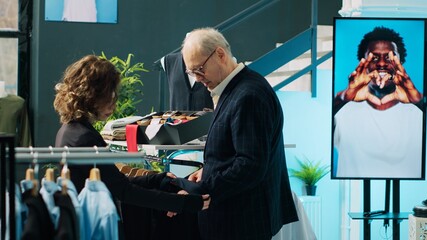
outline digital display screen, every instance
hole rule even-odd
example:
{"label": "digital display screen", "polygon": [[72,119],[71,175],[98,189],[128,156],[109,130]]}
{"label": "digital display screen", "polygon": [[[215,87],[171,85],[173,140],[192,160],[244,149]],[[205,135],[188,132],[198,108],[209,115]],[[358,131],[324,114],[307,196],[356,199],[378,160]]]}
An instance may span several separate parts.
{"label": "digital display screen", "polygon": [[425,68],[426,46],[426,19],[370,18],[334,18],[334,25],[332,113],[332,144],[331,175],[332,179],[397,179],[420,180],[425,179],[425,118],[426,72]]}

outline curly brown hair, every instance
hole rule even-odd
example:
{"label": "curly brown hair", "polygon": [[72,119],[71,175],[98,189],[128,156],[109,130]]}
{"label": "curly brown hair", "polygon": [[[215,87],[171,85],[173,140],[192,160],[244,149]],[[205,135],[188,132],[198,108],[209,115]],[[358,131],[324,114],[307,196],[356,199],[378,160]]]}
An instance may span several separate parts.
{"label": "curly brown hair", "polygon": [[116,102],[118,97],[118,90],[120,82],[120,74],[112,63],[95,55],[88,55],[67,67],[63,75],[61,82],[55,85],[56,96],[53,104],[55,109],[59,113],[61,123],[68,123],[73,120],[87,120],[91,122],[98,120],[99,111],[102,107],[108,104],[112,104]]}

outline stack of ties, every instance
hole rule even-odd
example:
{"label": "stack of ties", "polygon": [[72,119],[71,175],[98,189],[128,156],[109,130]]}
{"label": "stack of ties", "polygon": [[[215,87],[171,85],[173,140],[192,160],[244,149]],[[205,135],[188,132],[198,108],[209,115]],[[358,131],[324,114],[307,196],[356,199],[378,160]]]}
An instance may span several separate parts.
{"label": "stack of ties", "polygon": [[128,177],[144,176],[147,175],[155,174],[159,173],[157,171],[149,170],[145,169],[141,167],[132,167],[126,164],[122,163],[115,163],[116,166],[119,170],[121,172],[127,176]]}
{"label": "stack of ties", "polygon": [[175,125],[177,124],[184,123],[191,120],[195,119],[201,116],[206,113],[203,111],[192,112],[172,111],[167,111],[165,112],[159,112],[149,116],[149,117],[142,119],[137,121],[137,124],[141,126],[147,126],[154,123],[157,124],[164,124],[166,123]]}

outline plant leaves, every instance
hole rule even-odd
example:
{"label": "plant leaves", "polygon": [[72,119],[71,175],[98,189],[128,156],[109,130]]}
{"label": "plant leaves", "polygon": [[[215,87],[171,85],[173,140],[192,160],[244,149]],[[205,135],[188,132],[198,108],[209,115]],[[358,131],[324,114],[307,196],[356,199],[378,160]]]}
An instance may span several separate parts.
{"label": "plant leaves", "polygon": [[296,159],[299,165],[300,169],[289,169],[290,175],[301,180],[307,185],[314,185],[322,178],[330,172],[329,167],[330,166],[326,165],[321,166],[321,162],[315,162],[311,161],[305,157],[305,160],[303,161],[296,157]]}
{"label": "plant leaves", "polygon": [[125,60],[113,55],[109,60],[106,55],[102,50],[100,58],[106,59],[110,61],[117,69],[121,74],[121,80],[118,99],[114,113],[105,121],[98,121],[94,123],[95,130],[101,131],[104,126],[108,121],[130,116],[137,115],[137,104],[141,102],[143,94],[141,87],[145,85],[142,83],[140,72],[150,72],[144,68],[144,63],[138,62],[132,65],[132,59],[134,55],[130,52]]}

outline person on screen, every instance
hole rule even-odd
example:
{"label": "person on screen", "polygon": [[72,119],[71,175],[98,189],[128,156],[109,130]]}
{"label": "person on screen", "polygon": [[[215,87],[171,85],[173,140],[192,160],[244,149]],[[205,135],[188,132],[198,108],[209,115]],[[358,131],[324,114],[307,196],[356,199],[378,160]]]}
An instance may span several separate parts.
{"label": "person on screen", "polygon": [[417,89],[403,66],[406,55],[406,49],[402,37],[392,29],[384,27],[375,27],[372,31],[365,34],[358,47],[357,55],[359,63],[355,70],[349,76],[347,88],[337,93],[333,105],[334,117],[334,147],[338,156],[336,177],[365,178],[421,178],[423,115],[421,108],[423,96]]}
{"label": "person on screen", "polygon": [[76,22],[97,22],[97,10],[96,1],[94,0],[64,0],[64,6],[62,19],[63,21]]}

